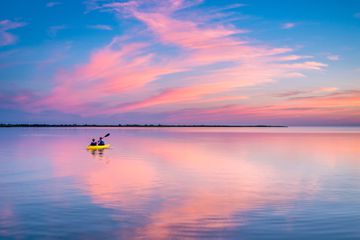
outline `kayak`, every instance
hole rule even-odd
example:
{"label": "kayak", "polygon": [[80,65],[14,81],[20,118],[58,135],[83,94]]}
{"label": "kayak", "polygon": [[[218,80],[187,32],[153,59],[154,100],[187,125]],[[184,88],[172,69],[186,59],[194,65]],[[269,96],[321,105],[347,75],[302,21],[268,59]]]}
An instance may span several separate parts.
{"label": "kayak", "polygon": [[110,144],[104,144],[106,145],[96,146],[89,146],[91,145],[87,146],[87,150],[97,150],[106,149],[110,147]]}

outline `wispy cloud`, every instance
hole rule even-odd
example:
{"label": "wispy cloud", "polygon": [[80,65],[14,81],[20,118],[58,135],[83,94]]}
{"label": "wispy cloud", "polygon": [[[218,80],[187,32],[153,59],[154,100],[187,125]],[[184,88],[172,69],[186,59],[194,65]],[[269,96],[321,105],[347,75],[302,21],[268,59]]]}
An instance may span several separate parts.
{"label": "wispy cloud", "polygon": [[292,63],[285,66],[288,66],[290,68],[297,69],[301,69],[320,70],[328,66],[327,65],[327,64],[322,63],[314,61],[305,61],[307,62],[296,63]]}
{"label": "wispy cloud", "polygon": [[48,35],[51,37],[56,37],[59,31],[63,30],[67,28],[69,28],[65,25],[57,25],[55,26],[50,26],[48,29]]}
{"label": "wispy cloud", "polygon": [[303,55],[305,56],[299,55],[286,55],[288,56],[281,57],[280,60],[285,61],[295,61],[305,59],[313,58],[313,56],[307,56]]}
{"label": "wispy cloud", "polygon": [[249,5],[241,3],[240,3],[234,3],[236,4],[228,5],[221,7],[214,8],[214,9],[209,11],[211,14],[222,13],[225,11],[229,10],[233,10],[239,8],[245,7]]}
{"label": "wispy cloud", "polygon": [[[314,94],[327,94],[329,93],[338,91],[339,89],[335,87],[324,87],[320,88],[307,90],[292,90],[279,93],[275,94],[274,96],[283,98],[287,98],[292,97],[290,98],[301,96],[310,96],[308,95],[314,96]],[[318,96],[320,95],[315,95]]]}
{"label": "wispy cloud", "polygon": [[317,91],[322,92],[335,92],[339,90],[338,88],[334,87],[325,87],[321,88]]}
{"label": "wispy cloud", "polygon": [[[101,112],[105,114],[114,114],[142,109],[182,109],[188,104],[196,104],[200,107],[205,106],[210,102],[216,105],[216,101],[222,104],[235,99],[237,94],[229,96],[229,91],[239,88],[273,82],[277,79],[304,76],[298,71],[309,70],[321,70],[327,65],[314,61],[300,61],[310,56],[294,55],[292,48],[274,48],[267,46],[261,46],[244,41],[233,35],[244,34],[246,30],[220,24],[210,24],[189,18],[176,18],[172,15],[179,10],[189,9],[195,2],[171,1],[153,2],[131,1],[129,2],[118,2],[96,6],[99,9],[104,9],[113,11],[120,17],[134,18],[146,25],[147,39],[139,43],[130,43],[132,38],[137,38],[137,32],[130,32],[126,39],[117,37],[108,45],[94,52],[88,63],[77,67],[73,71],[60,72],[56,78],[56,86],[49,95],[31,107],[35,109],[53,108],[66,112],[85,114],[99,114],[91,111],[92,104],[103,104]],[[163,51],[155,52],[149,50],[159,44],[178,53],[170,55]],[[167,78],[168,87],[162,85],[158,81],[162,78]],[[182,78],[175,77],[182,73]],[[198,71],[196,75],[190,74]],[[298,62],[290,62],[298,59]],[[135,94],[140,92],[144,94]]]}
{"label": "wispy cloud", "polygon": [[46,8],[47,7],[49,8],[57,6],[62,4],[62,2],[57,2],[53,1],[55,2],[49,2],[46,4]]}
{"label": "wispy cloud", "polygon": [[[191,12],[195,2],[185,1],[129,1],[95,5],[93,9],[115,13],[118,18],[134,19],[141,23],[136,30],[129,30],[122,36],[114,37],[110,43],[93,51],[88,60],[71,68],[59,70],[53,80],[54,87],[49,92],[45,92],[39,97],[21,103],[23,108],[32,111],[54,110],[86,116],[92,116],[100,114],[114,115],[119,114],[131,114],[140,112],[163,113],[171,112],[179,116],[190,108],[196,109],[207,117],[212,110],[223,109],[230,105],[239,111],[243,109],[239,105],[249,97],[241,93],[242,89],[251,86],[259,86],[273,83],[280,79],[304,77],[308,71],[320,71],[328,66],[318,61],[311,56],[298,54],[291,47],[274,47],[265,43],[260,45],[256,40],[252,41],[246,38],[247,29],[240,29],[232,25],[208,22],[206,12],[199,13],[195,19],[192,14],[182,14],[187,11]],[[66,26],[52,26],[53,36]],[[247,112],[257,112],[258,108],[252,110],[248,107]],[[182,16],[176,15],[180,9]],[[92,111],[96,105],[98,111]],[[225,111],[231,117],[233,113]],[[139,31],[139,26],[144,27]]]}
{"label": "wispy cloud", "polygon": [[3,20],[1,21],[0,22],[0,47],[14,44],[17,42],[17,37],[14,35],[8,32],[8,31],[22,27],[26,25],[26,23],[22,22],[16,22],[9,20]]}
{"label": "wispy cloud", "polygon": [[328,56],[327,54],[327,59],[332,61],[336,61],[340,60],[340,56],[338,55],[333,54],[329,54]]}
{"label": "wispy cloud", "polygon": [[90,25],[87,27],[93,29],[104,30],[111,31],[113,28],[112,27],[108,25],[97,24],[95,25]]}
{"label": "wispy cloud", "polygon": [[296,25],[297,27],[297,24],[293,22],[288,22],[286,23],[285,23],[281,25],[281,28],[286,29],[290,29],[295,27]]}
{"label": "wispy cloud", "polygon": [[223,122],[233,122],[242,121],[248,119],[252,122],[255,120],[263,122],[274,122],[279,121],[298,124],[302,122],[317,124],[324,124],[324,118],[328,124],[347,124],[351,125],[360,123],[360,114],[353,114],[359,112],[360,104],[360,90],[342,90],[344,91],[329,92],[328,94],[312,96],[295,97],[288,101],[282,102],[275,104],[265,104],[248,106],[240,105],[227,105],[216,108],[200,109],[195,109],[182,112],[176,115],[177,121],[189,121],[190,119],[200,121],[206,121],[215,122],[221,120]]}

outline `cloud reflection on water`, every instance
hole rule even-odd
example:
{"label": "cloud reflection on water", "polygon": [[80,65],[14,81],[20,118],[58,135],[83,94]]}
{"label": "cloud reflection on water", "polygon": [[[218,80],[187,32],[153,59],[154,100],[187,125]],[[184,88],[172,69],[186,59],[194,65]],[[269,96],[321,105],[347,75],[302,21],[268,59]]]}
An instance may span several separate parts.
{"label": "cloud reflection on water", "polygon": [[[91,196],[93,203],[114,209],[115,212],[121,209],[143,216],[147,224],[138,226],[136,230],[145,236],[153,238],[164,238],[171,237],[174,230],[183,234],[195,227],[210,231],[218,231],[246,224],[246,217],[238,218],[239,213],[270,207],[278,214],[286,215],[294,202],[299,198],[313,198],[322,188],[327,175],[342,170],[341,166],[354,164],[359,168],[359,162],[355,159],[359,154],[359,136],[342,134],[298,134],[294,135],[284,134],[272,134],[192,133],[161,133],[152,135],[127,133],[112,139],[112,149],[105,150],[102,155],[98,153],[85,155],[75,148],[61,154],[55,154],[51,157],[54,162],[55,174],[75,176],[82,183],[77,186]],[[121,214],[111,216],[119,221],[125,220]],[[57,147],[63,143],[56,141]]]}

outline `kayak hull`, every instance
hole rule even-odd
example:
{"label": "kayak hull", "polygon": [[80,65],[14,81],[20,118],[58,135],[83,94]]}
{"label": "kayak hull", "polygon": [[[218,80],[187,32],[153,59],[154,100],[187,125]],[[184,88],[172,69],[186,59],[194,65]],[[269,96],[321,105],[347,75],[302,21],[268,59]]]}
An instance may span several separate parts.
{"label": "kayak hull", "polygon": [[106,149],[110,147],[110,144],[104,144],[106,145],[96,146],[89,146],[91,145],[87,146],[87,150],[97,150]]}

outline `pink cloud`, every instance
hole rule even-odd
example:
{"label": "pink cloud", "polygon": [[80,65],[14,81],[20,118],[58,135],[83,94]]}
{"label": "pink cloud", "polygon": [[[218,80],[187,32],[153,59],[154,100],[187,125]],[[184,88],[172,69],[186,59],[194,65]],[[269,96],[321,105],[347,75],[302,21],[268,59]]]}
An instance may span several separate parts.
{"label": "pink cloud", "polygon": [[8,32],[9,30],[16,29],[22,27],[26,25],[26,23],[20,22],[14,22],[10,20],[4,20],[0,21],[0,47],[3,46],[12,45],[16,43],[17,39],[18,38],[14,35]]}
{"label": "pink cloud", "polygon": [[285,61],[293,61],[300,60],[304,59],[313,58],[313,56],[309,56],[293,55],[286,55],[288,56],[281,57],[280,60]]}
{"label": "pink cloud", "polygon": [[334,87],[325,87],[321,88],[317,91],[322,92],[334,92],[340,90],[338,88]]}
{"label": "pink cloud", "polygon": [[[238,92],[245,87],[267,84],[283,79],[304,77],[303,70],[320,70],[326,67],[326,64],[314,61],[303,61],[310,56],[302,56],[294,54],[294,50],[288,47],[272,47],[265,45],[254,44],[241,38],[247,31],[230,25],[210,24],[189,18],[185,19],[173,16],[180,9],[185,10],[193,4],[187,1],[162,1],[158,3],[154,2],[130,1],[95,6],[94,9],[111,10],[117,13],[119,17],[134,18],[143,23],[146,29],[142,31],[129,32],[125,37],[116,37],[108,45],[94,51],[86,63],[58,71],[54,81],[54,88],[37,100],[23,105],[30,111],[40,111],[50,109],[87,116],[102,114],[112,114],[123,113],[140,110],[165,111],[176,110],[180,112],[187,107],[194,106],[204,108],[232,103],[236,100],[246,99]],[[140,35],[144,40],[133,40]],[[167,49],[171,49],[171,54],[167,53]],[[159,45],[164,49],[157,50]]]}
{"label": "pink cloud", "polygon": [[128,104],[120,109],[116,109],[115,113],[116,112],[123,111],[129,111],[142,108],[156,105],[176,103],[181,102],[185,102],[197,100],[200,96],[215,92],[215,87],[218,91],[218,86],[212,85],[214,86],[196,86],[180,88],[166,90],[159,94],[142,101],[134,103]]}
{"label": "pink cloud", "polygon": [[[333,89],[324,95],[310,95],[302,97],[295,97],[290,101],[277,102],[276,104],[270,104],[266,101],[259,104],[247,105],[227,105],[216,108],[199,109],[183,112],[176,115],[176,119],[180,121],[186,121],[190,119],[201,121],[221,121],[225,122],[242,120],[243,121],[250,120],[250,122],[255,119],[262,121],[280,120],[290,122],[311,121],[319,123],[325,120],[335,123],[347,123],[351,124],[360,122],[360,114],[353,114],[360,111],[360,90],[335,91]],[[294,92],[294,95],[303,94],[308,92]],[[314,90],[308,93],[317,93],[319,90]]]}
{"label": "pink cloud", "polygon": [[118,39],[114,39],[109,45],[93,53],[88,64],[77,66],[70,72],[63,71],[58,74],[55,80],[56,87],[46,96],[42,99],[34,103],[31,107],[40,110],[45,109],[49,107],[66,112],[77,113],[81,112],[86,115],[86,111],[91,113],[92,105],[98,102],[108,102],[110,107],[114,100],[116,104],[120,94],[134,89],[143,87],[148,82],[152,81],[161,75],[176,71],[175,69],[171,69],[164,66],[154,66],[151,64],[152,54],[142,55],[146,44],[138,43],[129,44],[119,49],[114,49],[119,47]]}
{"label": "pink cloud", "polygon": [[288,23],[284,23],[282,26],[283,29],[290,29],[295,27],[297,25],[295,23],[291,22],[286,22]]}
{"label": "pink cloud", "polygon": [[295,97],[311,95],[313,96],[315,94],[327,94],[333,92],[339,91],[339,89],[335,87],[324,87],[316,89],[312,89],[306,90],[307,89],[301,90],[292,90],[276,94],[273,96],[280,97],[286,97],[284,98],[291,97]]}
{"label": "pink cloud", "polygon": [[289,68],[300,69],[320,70],[328,66],[327,65],[327,64],[322,63],[313,61],[306,61],[308,62],[296,63],[292,64],[288,64],[288,66]]}

